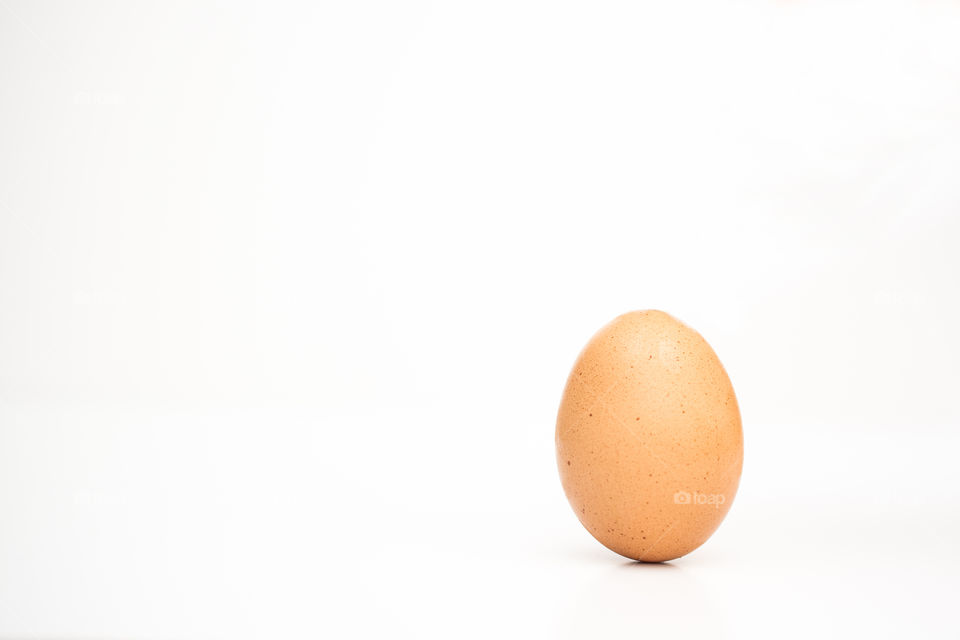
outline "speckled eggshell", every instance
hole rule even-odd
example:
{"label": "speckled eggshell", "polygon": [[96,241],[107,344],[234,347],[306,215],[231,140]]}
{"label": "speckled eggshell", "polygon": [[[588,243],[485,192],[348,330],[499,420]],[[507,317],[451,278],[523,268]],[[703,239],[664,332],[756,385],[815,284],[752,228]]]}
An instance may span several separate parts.
{"label": "speckled eggshell", "polygon": [[652,310],[632,312],[619,316],[593,336],[576,361],[562,397],[556,428],[557,461],[564,491],[581,524],[602,544],[625,557],[647,562],[660,562],[678,558],[701,546],[717,528],[730,508],[739,483],[743,456],[741,418],[732,385],[718,357],[699,333],[665,312]]}

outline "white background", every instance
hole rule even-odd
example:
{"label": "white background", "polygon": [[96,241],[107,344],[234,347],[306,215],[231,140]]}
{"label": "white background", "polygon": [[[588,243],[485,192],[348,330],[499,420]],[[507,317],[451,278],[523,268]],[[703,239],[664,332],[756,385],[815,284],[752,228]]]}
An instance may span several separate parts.
{"label": "white background", "polygon": [[[383,637],[744,637],[957,636],[960,542],[960,366],[960,6],[951,2],[348,2],[301,4],[30,3],[0,0],[0,636],[47,638]],[[569,367],[592,332],[621,312],[644,308],[666,309],[702,332],[724,362],[741,402],[747,451],[740,493],[719,532],[694,554],[666,565],[633,564],[601,547],[581,528],[562,495],[553,454],[555,412]]]}

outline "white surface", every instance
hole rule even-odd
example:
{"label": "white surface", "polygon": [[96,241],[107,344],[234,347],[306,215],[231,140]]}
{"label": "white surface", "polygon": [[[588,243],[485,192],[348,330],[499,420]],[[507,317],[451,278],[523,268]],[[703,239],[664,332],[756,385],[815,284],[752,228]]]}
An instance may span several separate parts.
{"label": "white surface", "polygon": [[[631,637],[646,635],[741,637],[957,636],[954,605],[960,595],[960,470],[953,459],[958,448],[960,170],[960,8],[950,3],[868,2],[520,3],[361,3],[254,5],[49,4],[0,2],[0,637],[175,638],[306,636]],[[699,330],[720,354],[737,391],[744,418],[746,457],[741,490],[725,523],[705,547],[667,566],[633,565],[600,547],[580,526],[562,496],[552,454],[555,411],[569,366],[593,331],[623,310],[667,309]]]}

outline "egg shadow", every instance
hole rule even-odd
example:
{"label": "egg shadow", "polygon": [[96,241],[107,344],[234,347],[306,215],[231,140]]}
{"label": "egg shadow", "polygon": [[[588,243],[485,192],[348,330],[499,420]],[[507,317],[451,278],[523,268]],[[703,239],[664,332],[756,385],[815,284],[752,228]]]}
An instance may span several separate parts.
{"label": "egg shadow", "polygon": [[702,583],[695,565],[672,561],[653,563],[624,559],[608,564],[608,568],[598,570],[590,581],[570,581],[558,608],[557,623],[562,638],[602,637],[610,639],[667,636],[699,637],[716,636],[719,628],[725,634],[726,622],[719,595],[711,589],[710,583]]}
{"label": "egg shadow", "polygon": [[671,563],[671,561],[657,562],[650,562],[630,560],[620,564],[620,567],[634,571],[676,571],[681,570],[678,566]]}

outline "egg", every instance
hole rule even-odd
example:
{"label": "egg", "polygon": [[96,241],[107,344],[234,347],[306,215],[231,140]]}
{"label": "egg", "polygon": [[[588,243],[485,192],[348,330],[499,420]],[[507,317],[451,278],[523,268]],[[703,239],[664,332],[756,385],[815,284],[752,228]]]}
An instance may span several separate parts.
{"label": "egg", "polygon": [[568,378],[559,409],[556,428],[556,454],[562,486],[570,504],[583,526],[602,544],[622,556],[645,562],[663,562],[684,556],[703,544],[716,530],[731,507],[740,480],[743,457],[742,425],[737,401],[727,373],[711,347],[699,333],[671,315],[659,310],[626,312],[599,330],[582,350]]}

